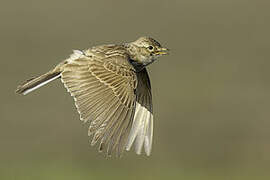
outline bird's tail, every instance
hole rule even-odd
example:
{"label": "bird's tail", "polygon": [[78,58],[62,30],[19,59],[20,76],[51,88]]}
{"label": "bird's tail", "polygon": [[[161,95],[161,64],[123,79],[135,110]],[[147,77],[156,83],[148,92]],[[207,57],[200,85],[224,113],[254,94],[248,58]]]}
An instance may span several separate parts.
{"label": "bird's tail", "polygon": [[25,95],[35,90],[60,77],[61,76],[60,71],[50,71],[46,73],[37,77],[32,78],[24,82],[18,86],[15,92],[19,94],[21,94]]}

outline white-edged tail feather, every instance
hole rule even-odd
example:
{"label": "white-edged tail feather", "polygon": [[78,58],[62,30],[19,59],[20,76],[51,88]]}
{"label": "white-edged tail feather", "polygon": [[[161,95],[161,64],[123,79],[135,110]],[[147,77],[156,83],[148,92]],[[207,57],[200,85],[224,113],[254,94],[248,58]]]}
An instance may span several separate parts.
{"label": "white-edged tail feather", "polygon": [[60,74],[56,76],[41,83],[29,89],[28,89],[21,94],[25,95],[41,87],[54,80],[60,77]]}
{"label": "white-edged tail feather", "polygon": [[41,87],[58,78],[61,76],[60,72],[49,72],[47,73],[35,78],[32,78],[28,80],[17,87],[16,93],[25,95]]}

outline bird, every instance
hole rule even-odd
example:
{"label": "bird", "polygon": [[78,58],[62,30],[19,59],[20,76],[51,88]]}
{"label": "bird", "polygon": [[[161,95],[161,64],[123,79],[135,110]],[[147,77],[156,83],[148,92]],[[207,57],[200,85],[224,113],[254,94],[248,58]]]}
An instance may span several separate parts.
{"label": "bird", "polygon": [[135,153],[139,155],[144,151],[147,156],[150,156],[152,147],[153,137],[153,111],[151,85],[148,73],[146,67],[155,61],[158,57],[168,54],[169,49],[161,46],[159,42],[150,37],[141,37],[134,41],[127,43],[101,45],[83,50],[74,50],[71,55],[46,73],[28,80],[19,85],[15,92],[19,94],[25,95],[43,86],[56,79],[60,79],[69,93],[74,98],[76,108],[80,116],[81,122],[89,124],[88,135],[92,137],[90,141],[92,146],[99,144],[98,151],[110,157],[114,152],[117,156],[121,157],[124,152],[130,150],[134,144]]}

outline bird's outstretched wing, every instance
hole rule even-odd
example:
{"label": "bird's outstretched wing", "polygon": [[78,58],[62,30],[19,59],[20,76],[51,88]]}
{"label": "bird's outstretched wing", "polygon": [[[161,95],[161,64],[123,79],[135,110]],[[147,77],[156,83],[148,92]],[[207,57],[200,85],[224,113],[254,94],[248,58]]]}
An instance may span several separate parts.
{"label": "bird's outstretched wing", "polygon": [[107,155],[111,155],[112,151],[116,151],[118,155],[121,155],[125,148],[134,115],[136,102],[136,97],[135,90],[137,86],[137,76],[132,66],[127,60],[126,56],[116,55],[114,56],[110,56],[105,58],[91,57],[84,56],[69,62],[65,65],[61,74],[61,79],[68,91],[74,98],[77,109],[80,115],[80,119],[85,122],[90,122],[88,134],[93,136],[91,144],[94,145],[100,140],[99,150],[106,152]]}
{"label": "bird's outstretched wing", "polygon": [[144,69],[137,73],[138,84],[136,90],[136,107],[132,128],[129,135],[126,149],[129,150],[134,142],[135,140],[135,150],[137,154],[141,154],[142,148],[144,145],[145,153],[149,156],[151,152],[153,133],[153,119],[152,98],[150,80],[147,71],[145,67]]}

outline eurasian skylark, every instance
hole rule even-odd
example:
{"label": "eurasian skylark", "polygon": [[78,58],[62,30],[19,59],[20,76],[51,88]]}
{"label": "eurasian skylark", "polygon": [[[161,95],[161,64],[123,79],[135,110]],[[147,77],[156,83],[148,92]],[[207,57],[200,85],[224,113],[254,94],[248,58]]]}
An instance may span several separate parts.
{"label": "eurasian skylark", "polygon": [[86,50],[74,50],[70,57],[59,64],[52,70],[38,77],[32,78],[18,86],[16,92],[25,95],[42,86],[56,79],[60,78],[67,90],[74,98],[76,107],[80,115],[80,119],[84,122],[90,122],[88,136],[93,135],[91,145],[94,145],[100,141],[99,151],[105,151],[107,155],[111,155],[114,150],[117,155],[121,155],[125,149],[128,151],[134,142],[136,154],[140,154],[144,146],[145,153],[149,156],[151,152],[153,132],[153,120],[152,99],[150,82],[146,67],[153,62],[160,56],[168,53],[168,49],[164,48],[154,39],[147,37],[142,37],[133,42],[116,45],[116,44],[96,46]]}

